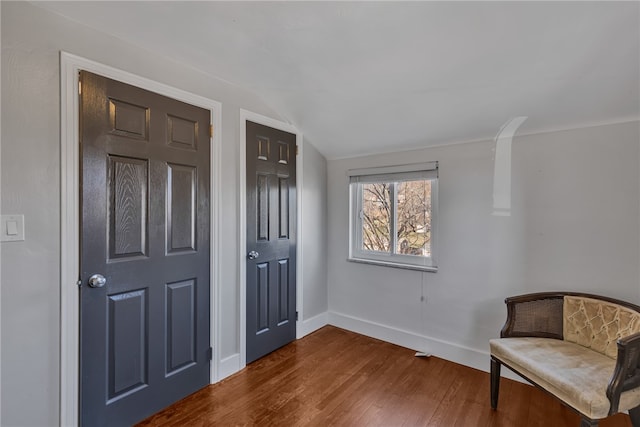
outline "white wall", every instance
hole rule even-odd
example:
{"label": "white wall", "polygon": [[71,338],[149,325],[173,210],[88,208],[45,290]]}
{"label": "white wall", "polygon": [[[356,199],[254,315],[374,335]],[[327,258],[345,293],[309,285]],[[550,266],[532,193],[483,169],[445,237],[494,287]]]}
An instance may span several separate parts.
{"label": "white wall", "polygon": [[302,333],[310,332],[327,323],[326,313],[328,309],[327,274],[327,160],[311,145],[305,142],[304,153],[304,179],[303,183],[305,188],[302,210],[302,220],[307,226],[304,230],[302,253],[304,263],[303,278],[304,285],[303,304],[304,310],[303,314],[304,320]]}
{"label": "white wall", "polygon": [[[639,154],[639,122],[620,124],[517,137],[513,141],[512,209],[510,217],[492,216],[492,200],[494,141],[488,141],[389,154],[328,161],[329,238],[328,275],[330,323],[413,348],[429,351],[437,355],[484,370],[488,369],[488,338],[497,337],[506,317],[504,297],[536,291],[569,290],[601,294],[640,303],[639,260]],[[348,246],[348,189],[346,169],[420,162],[439,161],[439,272],[428,273],[347,262]],[[422,286],[427,300],[420,303]]]}
{"label": "white wall", "polygon": [[[25,215],[26,241],[16,243],[2,243],[1,264],[1,378],[0,389],[2,402],[1,426],[41,426],[57,424],[59,392],[59,326],[60,164],[59,51],[63,50],[114,67],[219,101],[223,104],[221,226],[221,271],[222,325],[221,350],[223,359],[239,352],[238,333],[238,220],[239,108],[278,118],[277,114],[255,96],[239,88],[171,60],[171,51],[163,58],[120,40],[95,31],[27,3],[2,2],[2,94],[1,201],[3,213],[20,213]],[[318,190],[325,186],[323,175],[305,161],[311,172],[304,172],[302,195],[304,201],[307,184],[311,190],[311,199],[317,204]],[[326,216],[309,214],[304,220],[303,233],[310,228],[312,236],[324,227]],[[310,296],[326,294],[320,277],[311,284]],[[322,166],[324,159],[308,144],[312,158]],[[322,309],[322,304],[312,302],[309,313]],[[317,266],[302,269],[312,273]]]}

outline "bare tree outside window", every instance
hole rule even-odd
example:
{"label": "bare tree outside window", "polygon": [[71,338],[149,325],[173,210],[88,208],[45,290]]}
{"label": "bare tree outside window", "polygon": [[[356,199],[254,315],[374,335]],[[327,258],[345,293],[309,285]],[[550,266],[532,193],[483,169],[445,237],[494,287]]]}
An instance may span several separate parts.
{"label": "bare tree outside window", "polygon": [[375,183],[363,185],[362,218],[362,250],[391,253],[392,235],[396,235],[396,245],[394,253],[430,257],[431,253],[431,180],[417,180],[392,183]]}
{"label": "bare tree outside window", "polygon": [[363,249],[371,251],[390,252],[391,244],[391,217],[392,213],[391,198],[391,183],[363,184]]}
{"label": "bare tree outside window", "polygon": [[413,181],[401,182],[396,184],[397,190],[397,253],[413,255],[430,256],[431,216],[431,181],[425,180]]}

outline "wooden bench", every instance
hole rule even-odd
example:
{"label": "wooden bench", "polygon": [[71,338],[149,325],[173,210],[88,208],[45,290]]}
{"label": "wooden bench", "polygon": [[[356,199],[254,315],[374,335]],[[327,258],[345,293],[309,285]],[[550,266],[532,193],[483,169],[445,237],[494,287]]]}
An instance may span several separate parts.
{"label": "wooden bench", "polygon": [[491,407],[497,410],[500,378],[500,366],[504,365],[528,381],[556,397],[581,415],[581,427],[596,427],[599,420],[619,412],[628,411],[633,427],[640,427],[640,307],[623,301],[596,295],[566,292],[531,294],[507,298],[507,320],[500,334],[501,338],[490,340],[491,358]]}

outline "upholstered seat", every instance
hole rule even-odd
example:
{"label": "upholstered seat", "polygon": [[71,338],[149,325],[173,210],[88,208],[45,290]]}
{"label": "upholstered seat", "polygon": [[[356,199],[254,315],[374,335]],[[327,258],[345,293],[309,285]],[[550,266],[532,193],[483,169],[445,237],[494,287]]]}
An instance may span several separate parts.
{"label": "upholstered seat", "polygon": [[[592,419],[601,419],[609,416],[610,402],[606,394],[607,387],[614,371],[616,360],[575,343],[549,338],[502,338],[490,340],[491,354],[526,378],[532,381],[578,411]],[[621,393],[619,411],[625,411],[640,405],[640,388]]]}
{"label": "upholstered seat", "polygon": [[629,411],[634,427],[640,427],[640,306],[601,296],[562,292],[525,295],[506,299],[508,318],[501,332],[501,338],[490,340],[491,360],[491,404],[493,409],[497,408],[500,375],[500,366],[504,365],[542,389],[550,393],[581,414],[583,426],[597,426],[599,420],[618,412]]}

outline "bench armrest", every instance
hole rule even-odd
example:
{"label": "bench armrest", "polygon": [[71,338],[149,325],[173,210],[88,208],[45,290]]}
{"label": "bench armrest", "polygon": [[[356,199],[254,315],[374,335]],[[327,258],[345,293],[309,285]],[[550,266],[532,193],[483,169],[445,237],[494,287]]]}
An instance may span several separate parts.
{"label": "bench armrest", "polygon": [[501,331],[501,338],[512,337],[541,337],[548,338],[563,339],[563,309],[564,293],[536,293],[506,298],[505,302],[507,306],[507,319]]}
{"label": "bench armrest", "polygon": [[640,332],[620,339],[617,342],[618,351],[616,365],[613,374],[606,391],[607,396],[611,404],[609,415],[617,413],[620,399],[620,393],[640,386],[640,369],[639,365],[640,359]]}

